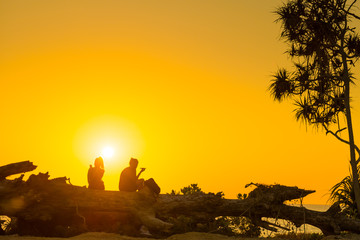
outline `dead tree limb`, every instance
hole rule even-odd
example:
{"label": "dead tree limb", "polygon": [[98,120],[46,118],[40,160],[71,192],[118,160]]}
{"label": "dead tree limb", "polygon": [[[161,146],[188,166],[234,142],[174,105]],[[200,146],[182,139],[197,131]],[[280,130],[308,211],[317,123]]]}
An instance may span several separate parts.
{"label": "dead tree limb", "polygon": [[17,174],[28,172],[35,170],[37,167],[38,166],[34,166],[32,162],[28,161],[22,161],[24,162],[19,162],[2,166],[0,168],[0,180],[4,180],[7,177],[12,175]]}
{"label": "dead tree limb", "polygon": [[199,223],[207,223],[213,221],[216,216],[243,216],[251,219],[254,224],[270,229],[274,229],[273,225],[262,220],[263,217],[284,219],[292,222],[297,226],[306,223],[319,228],[326,234],[337,234],[344,230],[360,234],[360,220],[347,218],[336,205],[326,212],[311,211],[305,208],[285,205],[284,201],[302,198],[315,191],[279,185],[268,185],[255,184],[256,188],[249,194],[248,198],[242,200],[224,199],[220,195],[199,193],[188,195],[180,195],[162,194],[158,196],[145,187],[144,191],[131,193],[114,191],[91,190],[84,187],[79,187],[66,183],[66,178],[49,179],[49,173],[41,173],[37,175],[33,175],[25,182],[21,178],[13,180],[3,179],[0,183],[0,215],[5,215],[17,218],[19,230],[26,234],[49,235],[57,229],[75,229],[74,235],[80,231],[108,231],[126,233],[136,231],[143,225],[147,226],[151,232],[162,232],[171,231],[171,227],[177,223],[171,220],[181,216],[187,216]]}

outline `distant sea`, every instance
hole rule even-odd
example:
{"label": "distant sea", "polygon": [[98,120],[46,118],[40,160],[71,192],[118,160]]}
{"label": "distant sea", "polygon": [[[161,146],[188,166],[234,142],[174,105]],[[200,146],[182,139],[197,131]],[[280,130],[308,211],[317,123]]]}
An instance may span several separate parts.
{"label": "distant sea", "polygon": [[[326,211],[330,208],[331,205],[327,205],[311,204],[304,204],[303,206],[308,209],[310,210],[319,211],[325,212]],[[296,206],[300,206],[298,205],[293,205]]]}

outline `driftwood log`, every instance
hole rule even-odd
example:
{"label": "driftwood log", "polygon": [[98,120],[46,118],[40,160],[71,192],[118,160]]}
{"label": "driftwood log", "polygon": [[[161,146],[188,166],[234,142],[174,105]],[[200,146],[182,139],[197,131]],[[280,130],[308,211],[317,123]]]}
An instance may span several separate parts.
{"label": "driftwood log", "polygon": [[303,207],[285,206],[284,201],[302,198],[314,192],[314,191],[279,185],[267,185],[253,184],[257,186],[244,200],[225,199],[218,195],[201,193],[188,195],[155,194],[146,188],[142,191],[132,193],[113,191],[91,190],[84,187],[74,186],[68,183],[65,177],[61,178],[49,179],[49,173],[40,173],[36,175],[31,175],[27,181],[23,181],[23,176],[13,180],[6,179],[7,176],[33,170],[37,167],[30,162],[21,162],[0,167],[0,176],[4,177],[0,181],[0,214],[16,219],[17,232],[21,234],[40,235],[47,236],[62,235],[66,236],[78,234],[85,231],[106,231],[130,234],[137,233],[141,226],[146,226],[153,233],[170,233],[177,223],[174,219],[183,216],[191,217],[194,221],[200,224],[205,224],[212,221],[219,216],[243,216],[249,218],[256,225],[272,230],[276,230],[272,224],[262,220],[263,217],[288,220],[294,223],[298,227],[305,223],[320,228],[324,234],[338,234],[342,231],[360,233],[360,220],[347,218],[340,210],[340,206],[334,205],[326,212],[320,212],[309,210]]}
{"label": "driftwood log", "polygon": [[29,161],[24,161],[22,162],[21,162],[10,164],[0,167],[0,180],[4,180],[7,177],[16,174],[23,173],[35,170],[38,167],[34,165],[33,164],[33,163]]}

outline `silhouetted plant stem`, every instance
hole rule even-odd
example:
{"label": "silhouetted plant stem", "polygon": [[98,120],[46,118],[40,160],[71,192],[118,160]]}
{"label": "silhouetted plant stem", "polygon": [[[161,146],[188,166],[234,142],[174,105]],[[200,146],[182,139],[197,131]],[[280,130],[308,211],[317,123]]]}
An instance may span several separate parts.
{"label": "silhouetted plant stem", "polygon": [[[360,192],[359,179],[357,163],[355,153],[354,135],[353,132],[352,120],[350,102],[350,81],[349,77],[347,77],[345,88],[345,95],[346,115],[348,134],[349,138],[350,156],[350,163],[352,171],[353,179],[353,185],[355,196],[355,200],[358,212],[359,214],[360,212]],[[344,69],[347,69],[347,63],[345,60],[344,64],[345,63]]]}
{"label": "silhouetted plant stem", "polygon": [[[345,51],[344,52],[345,46],[344,48],[345,42],[345,36],[348,26],[348,22],[346,17],[345,21],[345,25],[341,35],[341,55],[342,57],[345,88],[345,106],[346,110],[345,112],[347,124],[348,134],[349,139],[350,157],[350,163],[352,171],[353,179],[353,185],[355,196],[355,200],[358,212],[360,214],[360,192],[359,179],[357,163],[355,153],[355,143],[353,130],[351,110],[350,101],[350,86],[351,80],[349,75],[349,71],[347,55]],[[356,0],[349,6],[348,11],[355,4]]]}

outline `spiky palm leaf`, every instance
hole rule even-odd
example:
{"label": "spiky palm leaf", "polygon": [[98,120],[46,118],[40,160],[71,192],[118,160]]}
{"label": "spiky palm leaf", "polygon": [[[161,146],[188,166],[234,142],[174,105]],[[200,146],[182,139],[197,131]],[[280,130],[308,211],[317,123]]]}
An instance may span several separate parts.
{"label": "spiky palm leaf", "polygon": [[355,194],[353,186],[353,177],[351,173],[349,176],[347,176],[341,181],[333,186],[330,190],[330,200],[334,203],[339,203],[342,208],[342,211],[348,215],[352,217],[359,217],[359,213],[357,212],[357,208],[355,200]]}
{"label": "spiky palm leaf", "polygon": [[285,69],[281,69],[274,75],[273,76],[274,78],[271,83],[269,88],[272,96],[273,96],[275,100],[281,101],[292,94],[293,92],[294,87],[291,78],[291,74]]}

